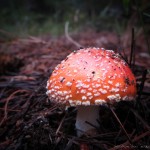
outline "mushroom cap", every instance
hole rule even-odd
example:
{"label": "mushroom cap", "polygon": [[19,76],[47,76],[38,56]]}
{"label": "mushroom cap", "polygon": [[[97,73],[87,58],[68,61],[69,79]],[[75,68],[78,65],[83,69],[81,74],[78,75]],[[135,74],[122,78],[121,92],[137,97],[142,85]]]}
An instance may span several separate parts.
{"label": "mushroom cap", "polygon": [[85,48],[87,49],[82,49],[73,52],[63,60],[60,64],[56,66],[49,79],[47,82],[47,95],[49,96],[50,100],[67,105],[75,106],[78,105],[97,105],[117,102],[123,100],[133,100],[136,94],[136,81],[134,76],[131,70],[127,64],[122,58],[119,54],[111,50],[105,50],[102,48]]}

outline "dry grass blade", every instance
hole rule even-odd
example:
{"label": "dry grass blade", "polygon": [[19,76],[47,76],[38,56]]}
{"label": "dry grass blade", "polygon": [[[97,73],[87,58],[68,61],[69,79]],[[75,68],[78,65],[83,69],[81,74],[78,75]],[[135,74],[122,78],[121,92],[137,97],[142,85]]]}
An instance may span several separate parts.
{"label": "dry grass blade", "polygon": [[70,138],[64,150],[70,150],[73,143],[75,139],[75,137],[71,139]]}
{"label": "dry grass blade", "polygon": [[144,127],[145,128],[150,131],[150,127],[147,122],[143,120],[141,116],[137,113],[138,112],[132,109],[131,110],[138,119],[139,120],[140,120]]}
{"label": "dry grass blade", "polygon": [[83,46],[74,40],[69,36],[68,30],[69,26],[69,24],[68,20],[65,24],[65,34],[67,39],[76,46],[77,46],[77,48],[83,47]]}
{"label": "dry grass blade", "polygon": [[0,123],[0,127],[4,122],[5,121],[7,120],[8,110],[8,105],[9,101],[13,98],[13,96],[19,93],[27,92],[29,91],[23,90],[18,90],[16,91],[9,96],[6,101],[4,108],[4,116]]}
{"label": "dry grass blade", "polygon": [[119,119],[111,106],[109,106],[110,109],[117,121],[120,125],[128,140],[131,145],[132,143],[132,142],[129,136],[124,127]]}
{"label": "dry grass blade", "polygon": [[142,80],[140,86],[139,92],[137,93],[139,93],[138,96],[137,101],[139,102],[141,97],[144,86],[146,80],[147,70],[146,68],[143,72],[142,76]]}
{"label": "dry grass blade", "polygon": [[66,118],[66,114],[65,114],[60,123],[56,131],[56,135],[58,135],[59,132],[65,119]]}
{"label": "dry grass blade", "polygon": [[[130,146],[130,143],[128,141],[124,143],[123,144],[117,145],[112,148],[108,149],[111,150],[119,150],[124,147],[125,148],[129,147],[127,148],[137,147],[131,144]],[[143,133],[138,136],[135,136],[132,141],[133,143],[136,142],[140,141],[141,139],[145,137],[150,135],[150,132],[148,131],[144,133]],[[145,149],[147,147],[150,147],[149,145],[145,145]],[[144,148],[144,144],[143,146],[140,146]]]}
{"label": "dry grass blade", "polygon": [[134,32],[134,28],[132,28],[132,36],[131,47],[130,58],[129,63],[130,67],[132,64],[134,51],[135,49],[135,45]]}

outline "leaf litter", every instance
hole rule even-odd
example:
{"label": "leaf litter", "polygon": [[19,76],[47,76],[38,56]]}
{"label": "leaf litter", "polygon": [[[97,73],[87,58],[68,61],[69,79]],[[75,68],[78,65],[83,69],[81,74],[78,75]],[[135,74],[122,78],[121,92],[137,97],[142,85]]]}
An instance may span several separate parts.
{"label": "leaf litter", "polygon": [[76,150],[80,149],[80,144],[84,143],[88,145],[89,149],[99,150],[100,149],[104,150],[129,149],[150,149],[150,99],[150,65],[148,52],[147,52],[145,47],[137,42],[136,41],[143,41],[143,36],[139,36],[135,41],[134,50],[132,56],[130,55],[131,51],[131,47],[129,43],[125,47],[121,47],[120,37],[116,33],[105,31],[99,32],[89,29],[85,31],[71,35],[76,42],[85,47],[103,47],[106,49],[112,49],[117,51],[130,62],[131,67],[136,76],[138,92],[137,97],[134,102],[121,102],[116,105],[112,113],[111,109],[102,106],[99,113],[100,119],[98,121],[100,125],[97,135],[90,136],[85,134],[81,137],[77,137],[75,128],[76,108],[72,107],[66,110],[63,106],[51,102],[46,95],[46,83],[54,67],[70,53],[80,47],[72,43],[64,36],[53,38],[47,35],[43,37],[30,37],[26,39],[17,39],[13,40],[8,43],[0,43],[0,63],[1,67],[0,72],[0,150],[9,150],[13,149],[20,150],[32,149],[37,150],[41,149],[62,150]]}

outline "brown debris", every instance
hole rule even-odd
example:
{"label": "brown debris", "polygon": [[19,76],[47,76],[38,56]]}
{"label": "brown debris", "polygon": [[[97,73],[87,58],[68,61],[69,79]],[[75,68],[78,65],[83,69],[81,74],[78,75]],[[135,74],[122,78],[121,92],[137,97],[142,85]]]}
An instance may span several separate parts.
{"label": "brown debris", "polygon": [[21,59],[20,61],[17,57],[16,57],[9,54],[1,53],[0,51],[0,75],[3,74],[7,74],[8,72],[17,71],[22,65]]}
{"label": "brown debris", "polygon": [[[100,116],[101,120],[97,120],[100,124],[97,135],[90,136],[86,135],[80,138],[76,136],[75,126],[76,108],[70,108],[67,110],[62,106],[52,103],[45,94],[46,90],[46,82],[55,66],[71,52],[78,48],[64,36],[53,39],[48,36],[43,38],[39,37],[31,37],[28,39],[20,39],[12,41],[9,43],[0,43],[0,51],[7,49],[7,54],[2,55],[0,56],[4,61],[0,61],[1,66],[8,66],[12,68],[17,68],[17,70],[6,70],[2,68],[0,79],[0,150],[9,150],[14,149],[19,150],[32,149],[36,150],[41,149],[64,150],[76,150],[80,149],[80,143],[87,145],[89,149],[99,150],[100,149],[119,149],[123,148],[134,149],[150,149],[150,129],[149,131],[150,123],[149,124],[150,116],[150,75],[148,70],[147,73],[144,80],[143,80],[143,73],[145,69],[149,70],[148,63],[149,56],[148,53],[143,46],[138,44],[138,41],[143,40],[142,36],[136,37],[135,54],[135,62],[132,68],[136,76],[138,89],[137,98],[140,92],[141,95],[137,102],[122,102],[116,105],[114,112],[117,117],[120,121],[120,125],[108,107],[101,107],[100,112]],[[118,45],[120,40],[117,34],[109,32],[97,32],[91,29],[80,33],[69,35],[78,43],[86,47],[92,46],[97,47],[102,47],[110,49],[118,49]],[[130,50],[128,46],[124,52],[120,51],[124,57],[130,58]],[[21,61],[22,65],[17,64],[16,58]],[[2,65],[5,60],[6,65]],[[122,127],[124,128],[125,132],[123,132]],[[140,83],[144,81],[144,85]]]}

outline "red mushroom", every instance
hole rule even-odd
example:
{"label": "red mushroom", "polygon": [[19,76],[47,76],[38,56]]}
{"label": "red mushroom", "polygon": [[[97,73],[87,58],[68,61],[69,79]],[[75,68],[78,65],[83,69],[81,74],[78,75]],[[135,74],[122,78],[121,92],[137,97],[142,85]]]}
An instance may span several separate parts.
{"label": "red mushroom", "polygon": [[132,72],[126,62],[122,59],[120,55],[111,50],[105,50],[102,48],[87,48],[85,49],[81,49],[72,53],[56,67],[47,83],[47,95],[49,96],[50,100],[70,106],[77,106],[78,111],[76,121],[76,128],[78,131],[78,136],[83,135],[82,131],[87,133],[92,130],[94,130],[92,126],[86,123],[86,121],[89,122],[95,126],[99,126],[96,120],[99,118],[99,105],[107,105],[107,103],[112,104],[116,102],[127,100],[133,100],[136,94],[136,81],[134,76]]}

